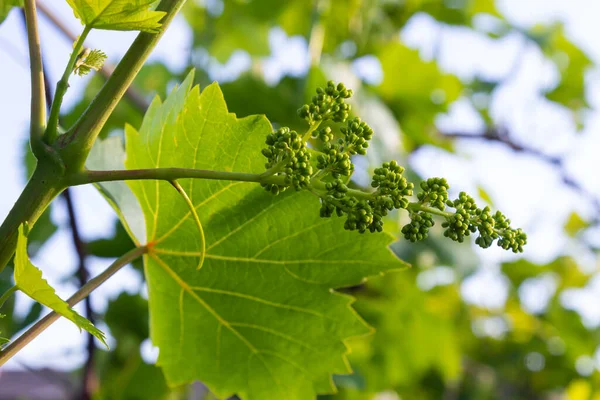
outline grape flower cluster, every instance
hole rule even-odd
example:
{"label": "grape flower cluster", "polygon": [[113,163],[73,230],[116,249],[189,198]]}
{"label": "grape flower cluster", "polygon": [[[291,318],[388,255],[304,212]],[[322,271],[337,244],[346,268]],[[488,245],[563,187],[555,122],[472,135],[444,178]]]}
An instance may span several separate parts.
{"label": "grape flower cluster", "polygon": [[410,222],[401,228],[401,232],[405,239],[413,242],[427,238],[430,230],[435,224],[434,215],[441,218],[445,236],[455,241],[463,242],[465,237],[478,233],[475,243],[483,248],[490,247],[496,240],[499,247],[521,253],[527,240],[526,235],[522,230],[511,228],[510,221],[499,211],[492,213],[489,207],[479,208],[472,197],[462,191],[456,200],[449,200],[449,185],[445,178],[430,178],[419,183],[420,190],[416,195],[416,201],[411,202],[415,186],[404,177],[404,168],[395,161],[387,162],[374,170],[370,191],[352,189],[349,182],[354,169],[352,157],[366,154],[374,130],[358,117],[350,118],[350,105],[346,102],[353,93],[341,83],[328,82],[326,88],[319,88],[309,104],[302,106],[298,111],[299,116],[305,120],[310,128],[304,133],[299,133],[286,127],[280,128],[266,137],[266,147],[261,152],[267,159],[262,187],[276,195],[290,187],[298,190],[308,190],[319,198],[321,203],[320,216],[326,218],[334,215],[345,218],[344,229],[361,232],[382,232],[384,217],[394,209],[403,209],[408,211]]}

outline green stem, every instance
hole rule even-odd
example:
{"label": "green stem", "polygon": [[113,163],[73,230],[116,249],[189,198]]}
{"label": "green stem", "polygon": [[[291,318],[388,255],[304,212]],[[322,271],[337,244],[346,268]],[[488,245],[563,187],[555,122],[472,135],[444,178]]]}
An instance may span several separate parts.
{"label": "green stem", "polygon": [[141,32],[134,41],[106,83],[73,127],[64,135],[60,136],[60,152],[69,170],[76,171],[82,170],[87,157],[98,135],[109,117],[131,84],[148,57],[177,13],[184,4],[186,0],[162,0],[155,11],[165,11],[166,15],[161,21],[161,27],[159,33],[149,33]]}
{"label": "green stem", "polygon": [[[137,247],[131,250],[118,259],[99,275],[90,280],[73,295],[67,302],[71,307],[78,303],[89,295],[93,291],[111,277],[123,267],[149,251],[145,245],[141,247]],[[52,312],[40,320],[14,341],[9,344],[3,351],[0,351],[0,367],[4,364],[18,352],[28,344],[53,323],[60,318],[60,313]]]}
{"label": "green stem", "polygon": [[451,217],[454,213],[447,212],[439,210],[439,209],[427,206],[425,206],[419,202],[412,202],[414,203],[409,203],[407,210],[412,211],[421,211],[440,216],[447,218]]}
{"label": "green stem", "polygon": [[92,183],[115,181],[140,180],[157,180],[174,181],[178,179],[192,178],[197,179],[222,180],[251,182],[262,183],[284,184],[284,177],[264,177],[260,174],[233,172],[180,168],[157,168],[153,169],[123,170],[95,171],[82,171],[67,177],[66,182],[68,186],[74,186]]}
{"label": "green stem", "polygon": [[[436,208],[425,206],[420,203],[416,202],[417,203],[409,203],[407,210],[412,211],[421,211],[426,212],[447,218],[448,218],[454,215],[454,213],[442,211]],[[481,224],[481,222],[476,215],[475,217],[470,217],[469,222],[470,224],[477,225]],[[495,233],[496,233],[500,236],[504,236],[506,234],[506,230],[502,229],[493,228]]]}
{"label": "green stem", "polygon": [[[140,33],[105,85],[72,129],[64,135],[60,136],[53,148],[46,146],[41,138],[41,131],[39,136],[34,136],[38,141],[32,141],[33,152],[38,156],[38,168],[0,228],[0,271],[6,266],[13,254],[16,246],[18,225],[26,221],[32,226],[50,203],[52,199],[64,189],[63,180],[65,167],[71,171],[80,171],[83,167],[88,154],[97,136],[108,118],[137,74],[162,35],[176,14],[184,4],[186,0],[162,0],[156,10],[168,13],[163,17],[161,29],[158,34]],[[27,0],[30,21],[35,16],[32,0]],[[38,111],[45,108],[36,106],[39,115],[36,121],[42,122]],[[38,99],[43,99],[44,95],[40,94]],[[28,27],[29,32],[33,27]],[[30,38],[30,42],[36,40]]]}
{"label": "green stem", "polygon": [[1,308],[11,295],[18,290],[18,287],[15,285],[10,288],[1,296],[0,297],[0,308]]}
{"label": "green stem", "polygon": [[46,124],[46,108],[44,76],[37,20],[36,5],[35,0],[25,0],[24,7],[27,28],[28,44],[30,60],[31,84],[31,106],[30,129],[30,144],[35,157],[40,158],[45,152],[42,137]]}
{"label": "green stem", "polygon": [[44,211],[50,203],[65,187],[62,183],[62,171],[53,164],[40,160],[37,168],[18,199],[6,218],[0,226],[0,271],[2,271],[11,258],[16,248],[18,227],[23,223],[26,222],[32,227],[39,217]]}
{"label": "green stem", "polygon": [[60,109],[65,95],[69,87],[69,79],[74,70],[78,57],[81,52],[85,40],[91,29],[90,27],[86,26],[74,45],[73,50],[61,79],[57,84],[56,89],[49,116],[48,127],[44,135],[45,142],[51,144],[55,141],[58,135],[58,124],[60,113]]}
{"label": "green stem", "polygon": [[309,140],[313,132],[317,129],[318,129],[322,122],[323,121],[318,121],[311,125],[310,126],[308,130],[304,133],[303,137],[303,141],[306,142]]}

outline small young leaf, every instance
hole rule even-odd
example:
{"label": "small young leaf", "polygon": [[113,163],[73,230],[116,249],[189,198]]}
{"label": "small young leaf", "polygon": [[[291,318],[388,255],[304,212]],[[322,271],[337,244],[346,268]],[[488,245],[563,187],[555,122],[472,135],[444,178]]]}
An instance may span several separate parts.
{"label": "small young leaf", "polygon": [[569,236],[574,237],[582,230],[588,227],[590,224],[585,220],[576,212],[572,212],[565,224],[564,228],[566,232]]}
{"label": "small young leaf", "polygon": [[85,25],[89,28],[109,30],[118,30],[122,31],[135,30],[156,33],[160,26],[159,22],[166,13],[151,10],[150,6],[156,0],[66,0],[74,11],[75,16]]}
{"label": "small young leaf", "polygon": [[73,73],[82,76],[86,75],[93,69],[97,71],[101,69],[107,57],[105,53],[100,50],[96,49],[92,50],[86,49],[76,62],[75,67]]}
{"label": "small young leaf", "polygon": [[24,232],[24,224],[19,227],[17,248],[15,253],[14,270],[14,278],[18,289],[36,301],[50,308],[59,314],[76,324],[80,329],[84,329],[100,340],[104,345],[108,347],[106,342],[104,333],[99,330],[88,320],[76,312],[64,301],[55,293],[55,291],[42,276],[42,272],[30,262],[27,253],[27,239]]}

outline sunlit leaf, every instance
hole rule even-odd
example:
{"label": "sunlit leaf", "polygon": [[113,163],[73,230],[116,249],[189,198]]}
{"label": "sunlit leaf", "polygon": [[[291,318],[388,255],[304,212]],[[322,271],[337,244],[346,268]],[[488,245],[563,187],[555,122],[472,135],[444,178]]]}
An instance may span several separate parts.
{"label": "sunlit leaf", "polygon": [[89,28],[111,30],[137,30],[149,32],[157,32],[160,26],[159,22],[166,13],[152,10],[149,8],[157,0],[67,0],[74,12],[76,17],[85,25]]}
{"label": "sunlit leaf", "polygon": [[30,262],[27,252],[27,239],[24,233],[24,225],[19,226],[19,232],[17,248],[15,254],[15,262],[14,275],[15,283],[18,289],[36,301],[50,308],[62,316],[70,320],[81,329],[85,329],[106,345],[105,335],[99,330],[88,320],[77,313],[64,301],[55,293],[55,291],[42,276],[42,272]]}
{"label": "sunlit leaf", "polygon": [[[349,306],[351,299],[330,290],[359,283],[366,277],[404,266],[387,248],[393,238],[384,234],[360,235],[343,230],[341,220],[321,219],[318,214],[318,201],[310,194],[296,192],[274,197],[256,184],[201,180],[180,180],[196,208],[206,235],[206,253],[189,209],[173,188],[166,182],[130,182],[130,187],[138,198],[146,218],[146,237],[152,248],[145,260],[149,292],[152,340],[160,349],[159,361],[171,386],[200,379],[222,398],[235,393],[247,399],[279,398],[296,399],[312,398],[317,393],[334,391],[331,375],[349,373],[344,342],[347,338],[369,332],[368,328]],[[164,101],[154,100],[139,131],[127,126],[127,168],[178,167],[257,172],[265,170],[260,150],[271,127],[265,116],[252,116],[240,119],[229,113],[218,85],[210,85],[201,94],[197,87],[191,90],[191,76]],[[233,148],[224,143],[239,143]]]}

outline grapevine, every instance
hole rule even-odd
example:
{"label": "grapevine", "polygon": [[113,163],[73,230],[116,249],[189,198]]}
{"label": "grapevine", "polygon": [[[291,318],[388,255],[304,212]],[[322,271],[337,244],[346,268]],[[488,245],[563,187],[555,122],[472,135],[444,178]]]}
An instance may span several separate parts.
{"label": "grapevine", "polygon": [[346,88],[343,83],[330,82],[323,88],[318,88],[310,104],[303,105],[297,112],[308,124],[307,133],[301,134],[286,127],[280,128],[267,137],[262,153],[266,158],[264,177],[280,177],[279,183],[261,183],[265,189],[276,195],[291,187],[297,190],[308,190],[320,199],[320,216],[326,218],[334,215],[345,218],[344,229],[361,232],[382,232],[384,217],[394,209],[405,209],[409,214],[410,222],[402,227],[401,233],[405,239],[414,242],[426,239],[430,230],[435,224],[434,215],[441,217],[444,236],[461,243],[467,237],[478,232],[475,243],[483,248],[489,248],[495,240],[499,247],[517,253],[522,252],[528,238],[521,228],[513,229],[509,220],[499,211],[493,214],[489,207],[479,208],[472,197],[462,191],[456,200],[449,200],[449,185],[445,178],[429,178],[419,183],[420,190],[413,201],[415,186],[404,177],[405,168],[393,160],[374,169],[371,185],[372,191],[353,189],[348,186],[354,169],[353,156],[365,155],[374,132],[372,128],[358,117],[350,118],[351,106],[346,102],[352,95],[352,90]]}

